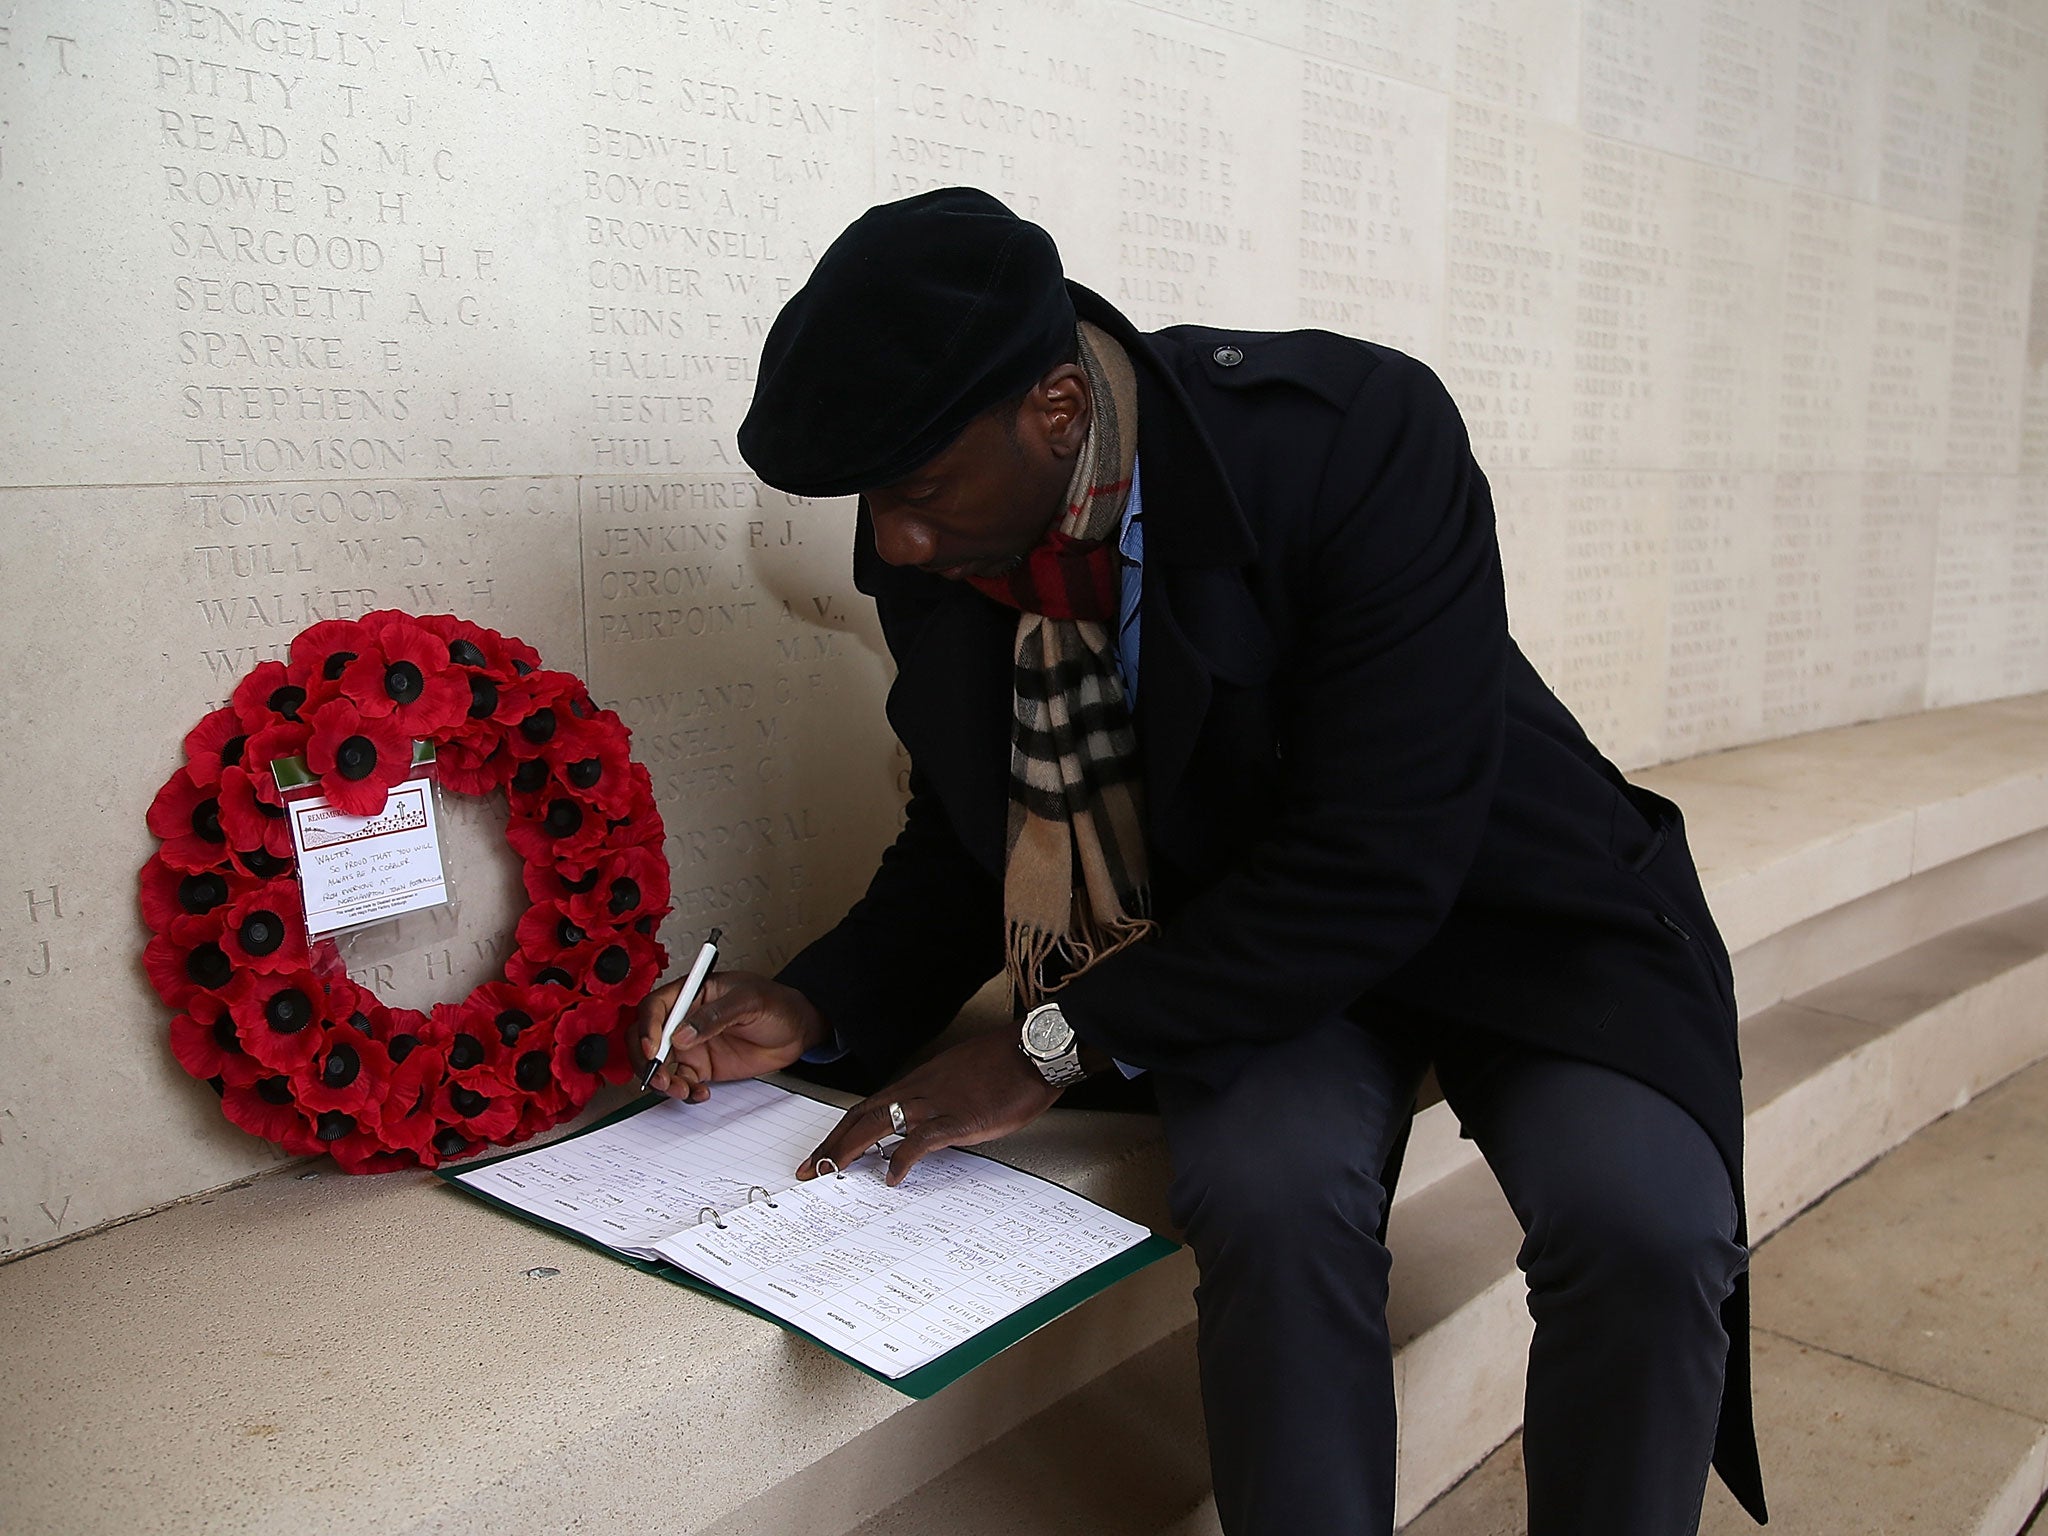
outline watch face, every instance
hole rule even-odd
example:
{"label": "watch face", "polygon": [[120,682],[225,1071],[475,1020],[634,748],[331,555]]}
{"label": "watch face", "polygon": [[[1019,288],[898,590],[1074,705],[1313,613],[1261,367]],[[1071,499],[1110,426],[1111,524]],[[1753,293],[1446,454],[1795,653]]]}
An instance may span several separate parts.
{"label": "watch face", "polygon": [[1073,1032],[1061,1013],[1054,1007],[1035,1012],[1027,1018],[1024,1033],[1025,1048],[1034,1056],[1049,1058],[1062,1054],[1072,1042]]}

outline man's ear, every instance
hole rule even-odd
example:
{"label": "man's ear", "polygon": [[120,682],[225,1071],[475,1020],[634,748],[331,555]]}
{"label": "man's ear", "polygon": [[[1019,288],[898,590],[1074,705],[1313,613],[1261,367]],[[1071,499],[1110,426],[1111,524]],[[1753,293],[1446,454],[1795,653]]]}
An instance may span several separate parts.
{"label": "man's ear", "polygon": [[1034,435],[1056,459],[1067,460],[1077,455],[1085,439],[1091,422],[1092,400],[1087,374],[1078,364],[1062,363],[1043,376],[1026,398],[1025,413]]}

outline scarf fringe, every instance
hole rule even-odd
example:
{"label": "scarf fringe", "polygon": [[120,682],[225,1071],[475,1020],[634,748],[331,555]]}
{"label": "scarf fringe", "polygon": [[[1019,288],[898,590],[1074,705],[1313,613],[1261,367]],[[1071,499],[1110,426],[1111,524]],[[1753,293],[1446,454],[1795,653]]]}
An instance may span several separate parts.
{"label": "scarf fringe", "polygon": [[[1007,925],[1007,968],[1022,1008],[1034,1007],[1106,959],[1153,934],[1160,925],[1148,916],[1120,916],[1094,924],[1088,934],[1058,933],[1015,920]],[[1045,966],[1056,958],[1067,962],[1061,976],[1049,985],[1044,983]],[[1141,909],[1148,904],[1142,891],[1137,898]]]}

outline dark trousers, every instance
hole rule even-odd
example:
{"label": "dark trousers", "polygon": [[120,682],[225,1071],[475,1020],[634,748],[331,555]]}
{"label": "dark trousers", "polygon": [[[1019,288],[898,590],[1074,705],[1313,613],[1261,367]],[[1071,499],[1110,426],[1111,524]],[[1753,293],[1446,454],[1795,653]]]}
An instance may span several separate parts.
{"label": "dark trousers", "polygon": [[[1397,1039],[1341,1018],[1259,1055],[1221,1092],[1162,1074],[1156,1087],[1174,1167],[1172,1209],[1198,1259],[1199,1362],[1219,1515],[1229,1536],[1383,1536],[1393,1530],[1396,1450],[1392,1356],[1386,1322],[1385,1165],[1409,1113],[1424,1063]],[[1697,1529],[1719,1409],[1728,1344],[1719,1309],[1747,1263],[1726,1168],[1703,1130],[1670,1100],[1623,1074],[1565,1058],[1501,1052],[1480,1060],[1439,1060],[1447,1097],[1507,1194],[1526,1236],[1519,1255],[1535,1324],[1524,1413],[1531,1536],[1688,1536]]]}

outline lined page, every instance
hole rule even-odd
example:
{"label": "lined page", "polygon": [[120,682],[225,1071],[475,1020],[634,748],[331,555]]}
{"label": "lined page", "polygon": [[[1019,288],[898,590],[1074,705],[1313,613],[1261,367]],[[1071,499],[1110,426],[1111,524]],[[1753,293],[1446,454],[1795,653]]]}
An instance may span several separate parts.
{"label": "lined page", "polygon": [[796,1167],[840,1121],[844,1111],[766,1082],[751,1080],[718,1085],[707,1102],[695,1105],[669,1100],[611,1125],[453,1176],[460,1182],[615,1249],[640,1257],[654,1257],[653,1241],[697,1224],[706,1205],[724,1213],[745,1205],[754,1185],[778,1192],[794,1184]]}
{"label": "lined page", "polygon": [[726,1213],[723,1226],[706,1222],[655,1243],[660,1256],[800,1328],[886,1377],[903,1376],[1151,1235],[1148,1230],[1046,1181],[983,1157],[946,1149],[924,1158],[893,1191],[878,1158],[863,1159],[839,1177],[826,1176]]}

